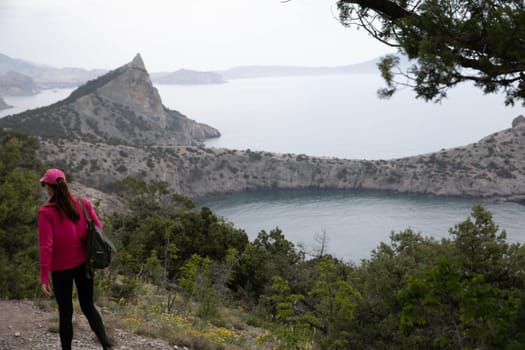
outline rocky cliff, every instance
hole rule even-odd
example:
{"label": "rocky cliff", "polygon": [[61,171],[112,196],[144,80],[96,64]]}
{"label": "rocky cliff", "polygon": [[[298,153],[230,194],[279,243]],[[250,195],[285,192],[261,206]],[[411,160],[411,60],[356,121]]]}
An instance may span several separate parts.
{"label": "rocky cliff", "polygon": [[157,90],[153,86],[139,54],[131,62],[79,87],[67,98],[50,106],[29,111],[16,115],[0,119],[0,127],[19,130],[46,138],[57,139],[72,139],[86,141],[139,146],[154,145],[187,145],[198,144],[210,137],[216,137],[220,135],[217,130],[207,125],[198,123],[175,111],[167,109],[163,104]]}
{"label": "rocky cliff", "polygon": [[8,105],[3,99],[0,95],[0,110],[6,109],[11,107],[13,106]]}
{"label": "rocky cliff", "polygon": [[221,84],[226,83],[221,74],[214,72],[203,72],[185,69],[181,69],[171,73],[160,73],[152,74],[152,79],[155,83],[164,84],[192,85],[193,84]]}
{"label": "rocky cliff", "polygon": [[32,95],[38,92],[38,90],[32,78],[26,75],[16,72],[10,71],[0,76],[0,95],[9,96],[25,96]]}
{"label": "rocky cliff", "polygon": [[76,177],[85,184],[103,189],[109,189],[113,181],[129,175],[148,180],[163,180],[168,182],[172,188],[180,193],[193,197],[222,193],[260,189],[297,188],[368,189],[427,194],[476,197],[487,197],[520,201],[525,200],[525,118],[521,115],[513,122],[513,127],[496,133],[470,145],[417,156],[385,161],[347,160],[332,158],[321,158],[299,155],[206,148],[202,147],[174,147],[162,146],[136,147],[129,145],[112,145],[101,143],[74,142],[67,140],[52,141],[42,140],[41,156],[49,161],[72,170]]}

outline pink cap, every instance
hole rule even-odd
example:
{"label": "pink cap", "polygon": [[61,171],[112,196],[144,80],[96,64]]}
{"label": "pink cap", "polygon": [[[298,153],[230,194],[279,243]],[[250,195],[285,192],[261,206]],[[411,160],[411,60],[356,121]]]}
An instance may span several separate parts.
{"label": "pink cap", "polygon": [[52,185],[56,185],[57,184],[57,180],[61,178],[61,179],[65,180],[65,175],[60,169],[52,168],[53,169],[48,169],[40,180],[40,183],[44,183]]}

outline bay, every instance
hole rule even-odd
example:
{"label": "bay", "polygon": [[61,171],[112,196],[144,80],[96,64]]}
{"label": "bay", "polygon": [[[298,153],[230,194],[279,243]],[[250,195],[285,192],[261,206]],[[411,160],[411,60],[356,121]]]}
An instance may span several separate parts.
{"label": "bay", "polygon": [[[451,90],[449,98],[438,104],[416,100],[409,91],[402,91],[389,100],[381,100],[376,97],[376,90],[383,85],[381,79],[374,74],[353,74],[351,75],[253,79],[234,80],[222,85],[156,85],[164,103],[168,108],[178,110],[192,119],[212,125],[221,131],[222,137],[206,142],[211,147],[258,150],[353,159],[389,159],[437,151],[441,149],[469,144],[497,131],[508,128],[515,117],[524,112],[522,107],[504,107],[502,95],[482,95],[479,90],[467,85]],[[495,222],[508,233],[508,241],[525,242],[525,207],[515,203],[502,202],[496,203],[472,199],[411,195],[370,191],[288,190],[267,192],[249,192],[199,199],[197,205],[209,207],[237,227],[245,229],[251,240],[262,230],[282,229],[287,239],[310,250],[316,245],[316,236],[325,232],[329,239],[328,251],[340,258],[355,262],[370,256],[371,252],[381,241],[388,242],[389,234],[410,228],[425,235],[440,238],[447,237],[450,228],[467,218],[473,205],[479,201],[493,213]],[[5,97],[5,102],[16,107],[0,112],[0,117],[53,103],[68,96],[73,89],[53,89],[28,97]]]}
{"label": "bay", "polygon": [[318,244],[316,240],[324,233],[328,239],[327,252],[347,261],[358,263],[362,259],[369,258],[373,250],[382,242],[389,242],[390,233],[411,229],[415,232],[438,239],[450,237],[448,230],[469,217],[472,207],[476,204],[481,204],[493,214],[494,221],[499,225],[500,229],[507,232],[508,242],[523,242],[525,238],[525,207],[517,203],[484,201],[480,199],[472,199],[404,194],[376,191],[308,190],[283,190],[277,191],[239,193],[205,198],[196,202],[198,206],[207,206],[213,211],[247,232],[252,241],[262,229],[268,232],[275,228],[281,229],[286,238],[296,245],[302,245],[307,252],[313,252]]}
{"label": "bay", "polygon": [[[401,91],[389,100],[378,100],[376,93],[383,83],[379,76],[372,74],[353,74],[351,75],[234,80],[222,85],[197,85],[191,86],[157,85],[164,102],[170,108],[176,109],[194,119],[215,126],[222,132],[222,137],[207,142],[207,146],[355,159],[388,159],[416,155],[469,144],[500,130],[509,128],[513,119],[524,111],[522,107],[504,107],[502,95],[483,95],[478,89],[466,84],[451,90],[447,99],[440,103],[430,103],[416,99],[410,91]],[[325,232],[329,239],[328,251],[342,259],[356,262],[369,256],[381,241],[388,242],[391,231],[397,232],[410,228],[424,235],[439,238],[449,237],[449,228],[467,219],[474,204],[480,202],[493,213],[495,222],[507,231],[509,242],[525,242],[525,207],[516,203],[498,202],[486,202],[476,199],[399,194],[382,192],[348,191],[289,190],[266,192],[248,192],[200,199],[196,204],[205,205],[237,226],[246,230],[251,240],[262,230],[268,231],[279,226],[287,239],[310,250],[316,245],[316,237]]]}

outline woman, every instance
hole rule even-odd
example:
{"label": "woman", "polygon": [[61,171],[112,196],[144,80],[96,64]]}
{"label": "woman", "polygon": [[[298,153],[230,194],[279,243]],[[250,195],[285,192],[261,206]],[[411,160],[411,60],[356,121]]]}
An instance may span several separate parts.
{"label": "woman", "polygon": [[[74,280],[77,289],[80,306],[90,325],[104,349],[112,349],[101,318],[94,305],[93,298],[93,279],[88,279],[85,271],[87,222],[80,201],[70,194],[63,171],[56,169],[48,169],[40,181],[50,198],[47,204],[41,207],[38,214],[38,228],[40,252],[41,288],[46,295],[51,296],[52,292],[48,275],[51,273],[53,288],[59,311],[59,330],[62,350],[70,350],[73,336],[73,327],[72,322],[73,310],[72,293]],[[97,226],[102,227],[89,201],[82,199],[85,203],[89,214]]]}

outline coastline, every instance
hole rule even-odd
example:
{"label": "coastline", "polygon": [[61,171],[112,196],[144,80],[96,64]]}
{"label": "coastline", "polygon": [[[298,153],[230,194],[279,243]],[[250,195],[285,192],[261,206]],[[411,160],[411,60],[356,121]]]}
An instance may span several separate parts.
{"label": "coastline", "polygon": [[448,196],[489,198],[523,203],[525,199],[525,117],[519,116],[513,123],[513,127],[490,135],[473,144],[432,153],[390,160],[351,160],[301,155],[209,148],[201,146],[152,146],[138,147],[62,139],[57,141],[41,138],[40,156],[48,162],[72,169],[80,183],[88,183],[99,190],[108,191],[114,181],[130,176],[149,181],[166,181],[172,190],[193,198],[241,191],[304,188],[357,189],[380,190],[406,193]]}

